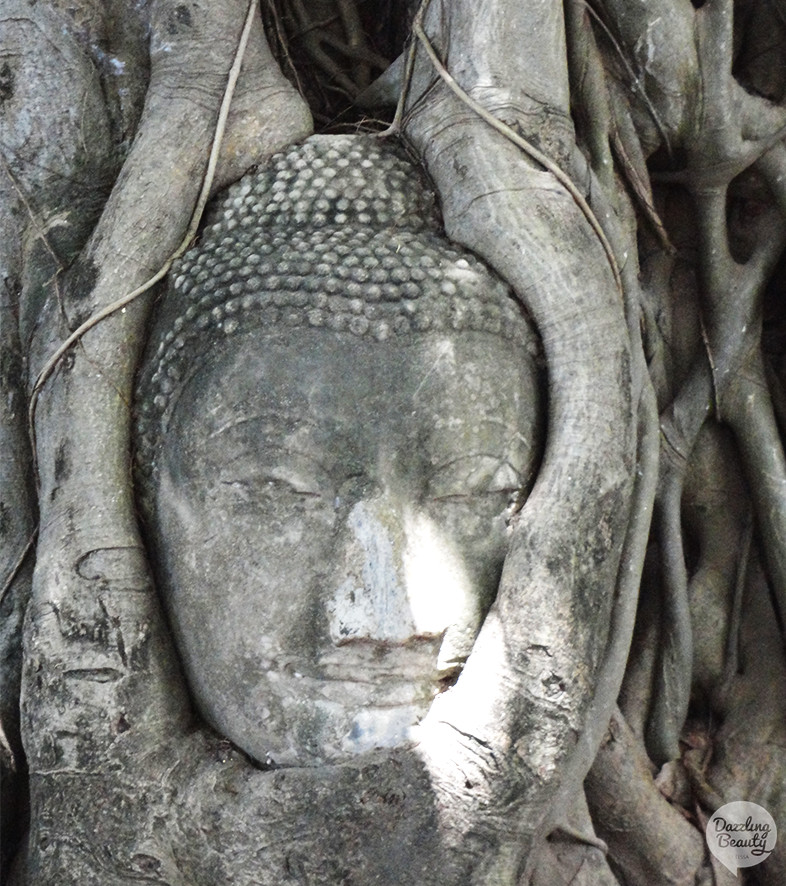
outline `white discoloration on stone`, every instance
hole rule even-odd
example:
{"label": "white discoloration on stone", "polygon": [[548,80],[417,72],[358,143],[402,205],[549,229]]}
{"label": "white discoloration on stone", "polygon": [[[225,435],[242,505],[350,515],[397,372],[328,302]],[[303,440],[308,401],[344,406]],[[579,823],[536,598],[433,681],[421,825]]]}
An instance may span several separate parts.
{"label": "white discoloration on stone", "polygon": [[347,522],[352,534],[346,546],[342,572],[346,577],[327,605],[331,637],[338,645],[349,640],[372,639],[384,642],[403,642],[412,637],[417,631],[407,599],[406,587],[402,579],[402,532],[395,513],[384,501],[367,502],[362,500],[352,508]]}

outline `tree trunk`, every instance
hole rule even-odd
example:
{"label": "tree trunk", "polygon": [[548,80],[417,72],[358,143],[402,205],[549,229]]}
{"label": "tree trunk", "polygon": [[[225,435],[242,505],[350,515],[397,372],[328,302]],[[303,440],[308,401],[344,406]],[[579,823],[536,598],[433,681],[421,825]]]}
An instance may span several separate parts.
{"label": "tree trunk", "polygon": [[[786,490],[782,254],[785,242],[786,4],[711,0],[702,3],[508,0],[407,3],[276,0],[154,0],[142,4],[3,0],[0,9],[0,769],[2,776],[2,884],[317,884],[730,883],[732,875],[706,853],[705,821],[723,803],[742,798],[763,805],[785,829],[783,745]],[[145,346],[158,280],[196,235],[206,199],[311,133],[315,124],[365,126],[347,106],[389,93],[391,82],[402,103],[386,139],[403,141],[425,169],[437,193],[446,234],[505,280],[538,330],[545,368],[546,425],[537,477],[512,516],[499,588],[458,678],[446,680],[412,742],[317,766],[286,766],[252,759],[207,725],[196,706],[152,577],[150,551],[140,532],[131,461],[134,378]],[[783,883],[784,844],[742,876],[762,885]],[[404,56],[368,88],[405,31]]]}

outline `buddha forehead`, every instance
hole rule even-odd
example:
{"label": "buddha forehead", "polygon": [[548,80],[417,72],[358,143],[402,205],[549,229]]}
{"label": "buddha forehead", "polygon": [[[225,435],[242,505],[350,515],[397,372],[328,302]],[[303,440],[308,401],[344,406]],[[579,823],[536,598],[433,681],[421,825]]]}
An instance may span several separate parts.
{"label": "buddha forehead", "polygon": [[207,355],[183,386],[170,416],[164,464],[183,478],[194,477],[200,486],[206,474],[252,472],[281,463],[293,463],[320,480],[312,485],[324,492],[337,488],[350,476],[362,475],[383,482],[413,483],[422,486],[427,478],[448,470],[460,478],[489,473],[488,480],[505,464],[507,474],[521,479],[506,485],[524,486],[532,457],[532,428],[538,424],[537,401],[531,396],[536,383],[530,364],[515,343],[482,333],[467,331],[458,336],[413,335],[401,340],[381,342],[305,327],[276,332],[266,329],[241,332]]}
{"label": "buddha forehead", "polygon": [[[537,345],[531,326],[504,283],[471,254],[450,244],[441,232],[433,195],[418,169],[390,145],[368,136],[314,137],[240,180],[213,208],[199,244],[173,268],[168,291],[159,309],[138,390],[138,459],[143,475],[155,471],[155,454],[187,380],[201,374],[200,390],[226,372],[226,361],[210,357],[219,353],[243,352],[249,391],[262,368],[252,369],[254,341],[262,353],[268,342],[277,341],[278,357],[293,375],[314,373],[297,330],[321,331],[321,374],[332,364],[370,395],[374,378],[390,396],[394,388],[405,396],[409,384],[391,381],[397,365],[408,365],[409,381],[432,366],[433,381],[439,378],[452,343],[474,337],[473,348],[463,347],[466,369],[482,366],[501,379],[512,348],[522,354],[515,362],[527,362]],[[237,375],[233,392],[244,390],[243,373]],[[492,352],[498,346],[500,371],[494,371]],[[378,344],[375,358],[367,356],[369,342]],[[276,374],[269,363],[264,372]]]}

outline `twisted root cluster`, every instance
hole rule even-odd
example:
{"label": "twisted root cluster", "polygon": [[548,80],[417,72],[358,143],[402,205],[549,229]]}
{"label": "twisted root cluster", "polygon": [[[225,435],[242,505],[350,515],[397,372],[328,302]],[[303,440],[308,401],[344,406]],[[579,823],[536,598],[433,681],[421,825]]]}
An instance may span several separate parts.
{"label": "twisted root cluster", "polygon": [[[758,769],[780,707],[772,702],[783,689],[783,640],[776,625],[786,611],[786,466],[782,444],[781,384],[761,350],[763,303],[786,240],[784,181],[782,43],[764,35],[783,34],[783,20],[776,4],[708,2],[691,6],[656,2],[638,12],[616,0],[569,4],[572,88],[581,111],[580,139],[594,170],[612,194],[617,187],[607,176],[615,166],[623,172],[646,223],[636,236],[641,278],[631,285],[642,315],[649,370],[658,401],[661,435],[659,482],[636,636],[611,741],[601,752],[589,783],[591,806],[619,866],[633,882],[646,876],[646,862],[670,843],[673,860],[665,873],[679,883],[693,876],[687,843],[695,838],[697,854],[702,841],[663,808],[658,838],[650,838],[654,819],[642,807],[657,808],[658,792],[638,789],[619,774],[622,766],[666,766],[658,783],[662,792],[701,827],[703,813],[741,795],[769,806],[778,818],[783,805]],[[639,849],[634,851],[602,824],[616,802],[618,817],[623,809]],[[756,707],[762,720],[742,738],[740,725]],[[761,661],[751,654],[756,647],[769,658],[767,679],[761,682]],[[676,38],[659,45],[660,27]],[[773,859],[762,883],[783,863]],[[782,767],[783,761],[767,755],[767,766]]]}

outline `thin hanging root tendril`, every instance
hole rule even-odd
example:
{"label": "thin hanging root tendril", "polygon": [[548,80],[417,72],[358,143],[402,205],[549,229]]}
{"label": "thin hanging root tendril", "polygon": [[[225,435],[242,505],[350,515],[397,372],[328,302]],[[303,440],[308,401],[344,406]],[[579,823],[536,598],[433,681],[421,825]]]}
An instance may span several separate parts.
{"label": "thin hanging root tendril", "polygon": [[[518,147],[533,160],[550,172],[569,193],[594,231],[605,253],[618,290],[622,295],[623,289],[619,266],[610,243],[605,234],[600,223],[586,200],[570,177],[553,161],[509,126],[487,111],[483,106],[468,95],[447,70],[435,51],[422,26],[422,20],[430,0],[425,0],[415,17],[412,27],[413,32],[423,47],[436,72],[452,92],[468,107],[494,129]],[[408,72],[411,77],[411,70],[408,57]]]}
{"label": "thin hanging root tendril", "polygon": [[89,330],[148,291],[166,275],[174,262],[186,251],[195,236],[211,191],[232,99],[242,66],[257,4],[255,0],[249,0],[245,21],[227,80],[214,132],[211,149],[202,184],[187,230],[180,244],[153,276],[129,293],[101,309],[90,317],[65,339],[39,373],[32,388],[28,413],[28,422],[36,476],[38,476],[35,436],[35,414],[40,393],[63,357]]}
{"label": "thin hanging root tendril", "polygon": [[723,420],[721,412],[720,395],[718,381],[718,372],[706,328],[702,312],[700,311],[698,316],[702,341],[705,349],[710,370],[713,391],[714,407],[716,421],[720,424]]}
{"label": "thin hanging root tendril", "polygon": [[673,158],[673,151],[668,134],[654,106],[647,93],[643,83],[632,67],[621,47],[608,26],[590,3],[583,0],[583,4],[590,15],[604,32],[626,70],[631,81],[640,95],[664,145],[665,145],[669,158]]}
{"label": "thin hanging root tendril", "polygon": [[34,547],[38,532],[36,528],[30,535],[24,547],[11,568],[0,590],[0,605],[2,603],[29,555]]}

